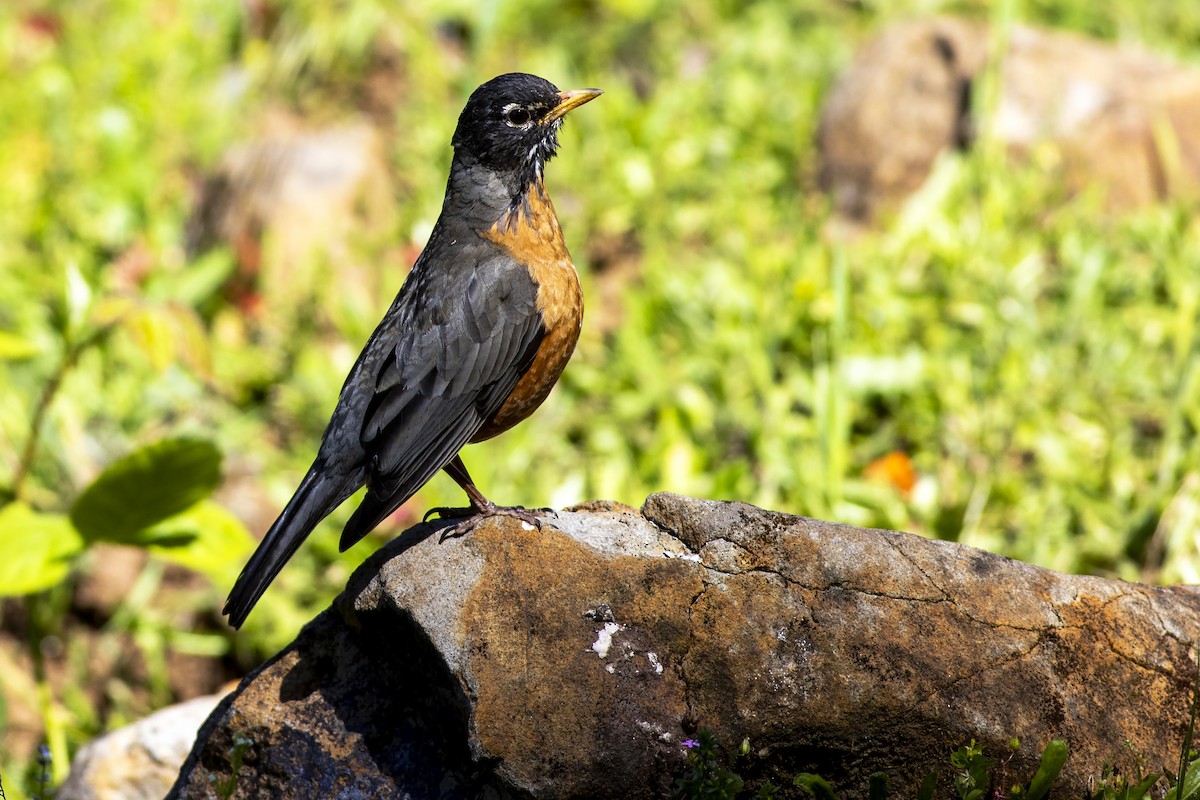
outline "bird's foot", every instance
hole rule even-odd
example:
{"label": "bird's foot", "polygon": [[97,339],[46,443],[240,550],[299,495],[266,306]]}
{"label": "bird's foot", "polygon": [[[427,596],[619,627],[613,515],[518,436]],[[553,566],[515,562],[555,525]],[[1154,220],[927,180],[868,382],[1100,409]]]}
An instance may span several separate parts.
{"label": "bird's foot", "polygon": [[538,515],[548,513],[556,516],[556,512],[549,508],[527,509],[520,506],[505,507],[490,503],[481,507],[472,506],[464,507],[439,507],[431,509],[424,515],[423,522],[435,514],[442,519],[460,519],[461,521],[449,527],[441,534],[440,541],[450,538],[457,538],[472,530],[483,519],[502,516],[516,519],[527,525],[540,531],[544,524]]}

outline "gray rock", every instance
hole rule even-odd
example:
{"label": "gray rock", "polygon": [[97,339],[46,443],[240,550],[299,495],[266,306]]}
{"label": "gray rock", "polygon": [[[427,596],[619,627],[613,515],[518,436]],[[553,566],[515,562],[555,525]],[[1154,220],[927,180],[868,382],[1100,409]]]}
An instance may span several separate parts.
{"label": "gray rock", "polygon": [[162,709],[139,721],[99,737],[81,748],[74,758],[68,778],[54,796],[59,800],[157,800],[163,797],[177,777],[180,768],[196,740],[197,731],[221,698],[217,694],[195,699]]}

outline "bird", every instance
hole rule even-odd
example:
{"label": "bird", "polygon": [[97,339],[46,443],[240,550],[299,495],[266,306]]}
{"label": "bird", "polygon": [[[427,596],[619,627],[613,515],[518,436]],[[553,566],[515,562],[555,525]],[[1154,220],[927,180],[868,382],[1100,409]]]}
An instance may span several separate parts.
{"label": "bird", "polygon": [[582,328],[584,296],[543,178],[545,164],[558,153],[558,133],[567,113],[603,94],[595,88],[562,91],[542,77],[510,72],[483,83],[469,96],[451,140],[453,153],[442,210],[421,253],[347,376],[310,469],[237,578],[223,610],[233,628],[240,628],[263,593],[318,523],[365,485],[366,492],[342,530],[339,549],[345,552],[403,504],[442,469],[467,493],[468,508],[434,510],[444,517],[463,517],[461,525],[499,514],[537,521],[527,509],[495,505],[476,487],[458,453],[465,445],[490,439],[525,419],[545,400],[572,355]]}

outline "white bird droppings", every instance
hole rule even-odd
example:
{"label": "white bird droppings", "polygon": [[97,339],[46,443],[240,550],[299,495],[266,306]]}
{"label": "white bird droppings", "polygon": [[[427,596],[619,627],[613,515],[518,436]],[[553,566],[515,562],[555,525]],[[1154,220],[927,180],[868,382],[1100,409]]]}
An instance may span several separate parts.
{"label": "white bird droppings", "polygon": [[649,661],[657,674],[663,674],[663,666],[655,652],[647,652],[646,654]]}
{"label": "white bird droppings", "polygon": [[601,659],[605,659],[612,644],[613,636],[624,627],[614,622],[606,622],[601,630],[597,631],[597,639],[591,648]]}

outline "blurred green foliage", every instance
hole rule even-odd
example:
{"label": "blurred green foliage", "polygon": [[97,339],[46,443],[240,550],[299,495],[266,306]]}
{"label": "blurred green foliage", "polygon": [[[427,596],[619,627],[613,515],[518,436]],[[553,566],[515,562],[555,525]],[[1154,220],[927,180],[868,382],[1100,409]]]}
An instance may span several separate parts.
{"label": "blurred green foliage", "polygon": [[[386,307],[439,211],[456,115],[473,86],[504,70],[534,71],[563,86],[602,86],[605,97],[572,116],[547,178],[590,303],[583,338],[558,390],[530,423],[464,453],[477,482],[498,502],[560,506],[600,496],[637,505],[652,490],[741,500],[797,513],[954,539],[1057,569],[1166,581],[1200,580],[1200,374],[1197,370],[1200,240],[1193,204],[1178,203],[1112,218],[1090,197],[1064,198],[1053,151],[1036,151],[1025,165],[1002,163],[989,151],[944,158],[927,186],[895,220],[847,244],[827,237],[828,207],[815,188],[814,129],[824,93],[866,35],[895,18],[948,10],[985,18],[996,10],[985,2],[768,0],[753,3],[607,0],[402,4],[376,0],[13,1],[0,5],[0,500],[0,519],[26,518],[22,539],[0,538],[0,555],[36,546],[80,553],[64,516],[108,464],[161,440],[188,436],[213,441],[224,455],[227,486],[250,484],[278,511],[307,467],[349,365]],[[386,131],[390,213],[356,228],[344,251],[271,267],[270,235],[250,307],[229,287],[248,278],[231,247],[189,252],[189,224],[200,182],[230,146],[258,133],[265,110],[282,106],[321,122],[367,113]],[[396,525],[341,556],[336,539],[345,510],[322,526],[268,593],[239,639],[216,631],[225,579],[198,600],[215,638],[199,638],[145,609],[162,573],[156,560],[113,624],[138,633],[143,650],[176,646],[235,657],[243,667],[285,642],[341,588],[350,572]],[[1163,0],[1030,0],[1003,4],[1004,16],[1142,44],[1200,63],[1200,5]],[[158,534],[191,541],[218,530],[190,563],[210,576],[236,574],[245,552],[231,507],[207,499]],[[50,604],[45,631],[62,625],[74,578],[98,567],[85,557],[65,562],[66,583],[26,602]],[[123,705],[103,720],[64,698],[72,743],[139,709]],[[439,476],[417,498],[413,512],[462,500],[452,482]],[[914,469],[914,484],[873,478],[881,457]],[[390,104],[365,110],[367,78],[390,81]]]}

